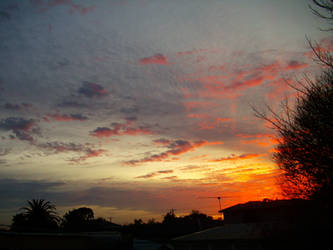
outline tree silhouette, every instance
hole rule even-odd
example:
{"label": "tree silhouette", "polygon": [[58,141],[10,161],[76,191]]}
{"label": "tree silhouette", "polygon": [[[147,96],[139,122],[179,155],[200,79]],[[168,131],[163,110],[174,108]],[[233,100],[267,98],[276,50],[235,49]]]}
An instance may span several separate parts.
{"label": "tree silhouette", "polygon": [[[254,108],[256,116],[266,120],[270,123],[277,132],[279,142],[273,157],[280,169],[283,169],[283,176],[281,180],[281,186],[286,195],[293,198],[308,198],[322,200],[327,205],[332,204],[333,184],[333,55],[325,48],[307,38],[309,44],[314,54],[314,61],[322,66],[322,72],[315,80],[311,80],[307,76],[301,81],[297,81],[293,84],[288,84],[297,91],[294,108],[285,103],[282,113],[278,114],[268,107],[270,117],[264,112],[259,111]],[[323,0],[311,0],[315,4],[309,7],[318,16],[333,22],[333,1]]]}
{"label": "tree silhouette", "polygon": [[94,214],[92,209],[90,208],[84,207],[80,207],[82,208],[74,209],[66,213],[63,217],[62,225],[65,231],[73,231],[77,232],[82,231],[89,231],[91,230],[94,218]]}
{"label": "tree silhouette", "polygon": [[22,230],[39,231],[50,230],[58,228],[59,218],[56,213],[56,208],[50,201],[46,201],[43,199],[33,199],[27,201],[27,206],[21,208],[22,212],[13,216],[12,230],[16,230],[20,231]]}
{"label": "tree silhouette", "polygon": [[312,1],[314,5],[309,5],[310,8],[315,15],[320,17],[321,18],[331,21],[333,20],[333,1],[331,0],[312,0]]}
{"label": "tree silhouette", "polygon": [[283,114],[278,114],[269,108],[271,116],[269,119],[265,113],[255,110],[257,116],[270,122],[278,133],[278,144],[273,157],[279,167],[283,172],[282,188],[288,196],[302,198],[320,198],[328,201],[332,195],[333,189],[333,69],[329,68],[324,71],[321,76],[314,81],[307,80],[306,84],[302,83],[302,88],[297,88],[298,92],[295,107],[291,108],[286,105]]}

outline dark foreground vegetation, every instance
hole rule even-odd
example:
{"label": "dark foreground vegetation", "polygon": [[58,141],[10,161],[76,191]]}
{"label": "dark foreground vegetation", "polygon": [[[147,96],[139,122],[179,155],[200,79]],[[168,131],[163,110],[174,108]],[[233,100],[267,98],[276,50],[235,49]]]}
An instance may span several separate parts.
{"label": "dark foreground vegetation", "polygon": [[142,219],[135,220],[133,224],[130,224],[123,227],[124,232],[128,233],[136,237],[148,239],[165,240],[203,230],[210,228],[219,226],[223,225],[223,220],[214,220],[212,217],[194,210],[191,214],[181,217],[177,217],[174,212],[174,210],[170,210],[164,217],[162,222],[156,222],[153,220],[148,221],[147,223],[143,223]]}
{"label": "dark foreground vegetation", "polygon": [[57,215],[55,206],[50,201],[46,201],[43,199],[32,199],[31,201],[27,201],[27,206],[21,208],[22,212],[14,215],[12,220],[11,231],[16,232],[89,232],[96,231],[115,230],[120,228],[120,226],[111,222],[112,221],[101,218],[94,218],[94,213],[91,208],[83,207],[68,211],[62,218]]}
{"label": "dark foreground vegetation", "polygon": [[197,211],[193,211],[188,215],[177,217],[173,209],[165,214],[161,222],[150,219],[147,223],[137,218],[133,223],[126,225],[117,225],[108,220],[101,218],[95,219],[92,208],[82,207],[68,211],[61,219],[56,213],[56,208],[51,202],[43,200],[32,200],[27,202],[27,206],[22,208],[22,212],[15,215],[11,227],[11,232],[0,234],[1,250],[8,249],[82,249],[135,249],[135,241],[142,240],[158,243],[161,249],[236,249],[240,248],[245,249],[316,249],[322,244],[328,244],[333,218],[330,207],[323,203],[319,203],[315,200],[294,199],[288,200],[273,200],[265,199],[261,201],[253,201],[223,209],[225,220],[215,220],[211,217]]}
{"label": "dark foreground vegetation", "polygon": [[57,215],[55,206],[50,201],[46,201],[42,199],[34,199],[27,202],[27,206],[21,208],[22,212],[14,215],[12,220],[11,231],[16,232],[50,232],[73,233],[88,232],[111,231],[116,231],[136,237],[142,238],[162,240],[169,239],[173,237],[179,236],[214,227],[223,225],[223,220],[214,220],[212,217],[194,210],[191,214],[181,217],[177,217],[173,209],[164,215],[162,222],[158,222],[151,218],[148,222],[143,222],[142,219],[135,219],[133,223],[121,226],[103,218],[94,218],[94,213],[92,209],[87,207],[83,207],[71,210],[64,214],[62,218]]}

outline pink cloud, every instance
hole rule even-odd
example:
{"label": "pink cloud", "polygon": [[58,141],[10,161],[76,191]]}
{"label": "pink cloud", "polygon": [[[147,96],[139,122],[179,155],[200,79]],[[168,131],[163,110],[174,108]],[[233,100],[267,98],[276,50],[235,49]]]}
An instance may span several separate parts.
{"label": "pink cloud", "polygon": [[203,119],[207,117],[207,114],[200,113],[198,114],[194,113],[190,113],[186,116],[189,118],[202,119]]}
{"label": "pink cloud", "polygon": [[73,158],[69,160],[76,163],[79,163],[83,161],[85,161],[90,158],[98,157],[107,152],[107,150],[101,149],[90,149],[85,153],[86,154],[78,158]]}
{"label": "pink cloud", "polygon": [[184,103],[183,101],[183,105],[185,106],[186,111],[189,111],[197,109],[211,107],[215,105],[214,103],[207,101],[185,101]]}
{"label": "pink cloud", "polygon": [[117,135],[132,135],[132,136],[140,134],[151,134],[153,133],[149,128],[145,127],[130,127],[133,122],[133,121],[128,119],[126,123],[113,123],[111,128],[107,127],[99,127],[90,133],[91,136],[102,138],[103,137],[109,137]]}
{"label": "pink cloud", "polygon": [[306,63],[301,63],[297,61],[290,61],[286,67],[283,69],[288,70],[297,70],[308,67],[308,64]]}
{"label": "pink cloud", "polygon": [[219,117],[214,120],[216,121],[204,121],[200,122],[197,124],[200,130],[209,130],[213,129],[219,125],[219,124],[224,123],[231,122],[232,120],[231,118],[225,117]]}
{"label": "pink cloud", "polygon": [[167,59],[163,54],[157,53],[150,57],[146,57],[139,60],[139,63],[142,64],[153,64],[166,65],[168,64]]}
{"label": "pink cloud", "polygon": [[168,146],[168,150],[163,152],[159,154],[155,154],[150,156],[148,156],[142,159],[136,160],[127,161],[126,163],[130,165],[135,165],[141,163],[159,161],[165,160],[173,156],[177,156],[196,149],[205,145],[222,144],[222,142],[208,142],[203,140],[199,141],[193,142],[182,140],[175,140],[177,141],[170,142]]}
{"label": "pink cloud", "polygon": [[[201,69],[196,73],[188,74],[184,77],[178,77],[179,81],[193,82],[197,82],[201,84],[200,88],[190,89],[182,89],[185,98],[193,98],[202,97],[200,98],[234,99],[244,94],[247,89],[257,87],[265,83],[269,83],[275,80],[283,73],[291,70],[296,71],[306,68],[308,64],[304,62],[296,61],[283,62],[276,60],[272,61],[272,62],[254,65],[245,64],[241,66],[224,64],[222,65],[211,65],[205,70]],[[216,74],[209,74],[213,71]],[[218,71],[222,71],[224,73],[219,73]]]}

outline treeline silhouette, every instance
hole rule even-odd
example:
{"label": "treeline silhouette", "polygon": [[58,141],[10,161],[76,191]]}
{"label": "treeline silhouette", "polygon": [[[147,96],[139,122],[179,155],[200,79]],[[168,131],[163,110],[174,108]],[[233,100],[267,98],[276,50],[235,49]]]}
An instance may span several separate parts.
{"label": "treeline silhouette", "polygon": [[123,227],[123,232],[133,235],[134,237],[159,240],[168,239],[179,236],[195,232],[214,227],[223,225],[223,221],[219,219],[215,221],[212,217],[198,211],[194,210],[188,215],[182,216],[177,216],[172,208],[168,213],[164,215],[162,222],[157,222],[153,219],[145,223],[141,219],[137,220],[134,220],[134,223],[124,226]]}
{"label": "treeline silhouette", "polygon": [[133,223],[121,226],[103,218],[94,218],[94,213],[92,209],[87,207],[82,207],[70,210],[61,217],[56,214],[56,206],[49,201],[42,199],[33,199],[28,201],[26,206],[21,208],[21,212],[12,217],[11,231],[18,232],[55,232],[72,233],[87,232],[110,231],[118,231],[126,235],[130,235],[133,237],[152,239],[159,239],[163,240],[214,227],[223,225],[223,220],[214,220],[212,217],[198,211],[194,210],[188,215],[178,217],[172,209],[163,216],[162,222],[158,222],[152,219],[145,223],[142,219],[135,219]]}
{"label": "treeline silhouette", "polygon": [[91,208],[83,207],[68,211],[62,218],[57,215],[55,205],[50,202],[43,199],[32,199],[31,201],[27,201],[27,206],[21,208],[22,211],[12,217],[11,231],[18,232],[79,232],[100,231],[120,229],[120,226],[104,218],[94,218],[94,213]]}

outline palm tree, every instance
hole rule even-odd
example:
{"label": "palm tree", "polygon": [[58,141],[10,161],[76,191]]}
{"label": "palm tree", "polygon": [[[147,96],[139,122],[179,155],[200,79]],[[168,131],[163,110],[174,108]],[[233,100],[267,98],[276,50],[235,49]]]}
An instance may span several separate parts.
{"label": "palm tree", "polygon": [[27,201],[28,205],[20,209],[24,211],[18,214],[13,217],[13,221],[12,228],[24,228],[24,230],[33,230],[35,231],[49,229],[56,229],[58,226],[59,218],[56,212],[56,207],[50,201],[46,201],[43,199],[33,199]]}

